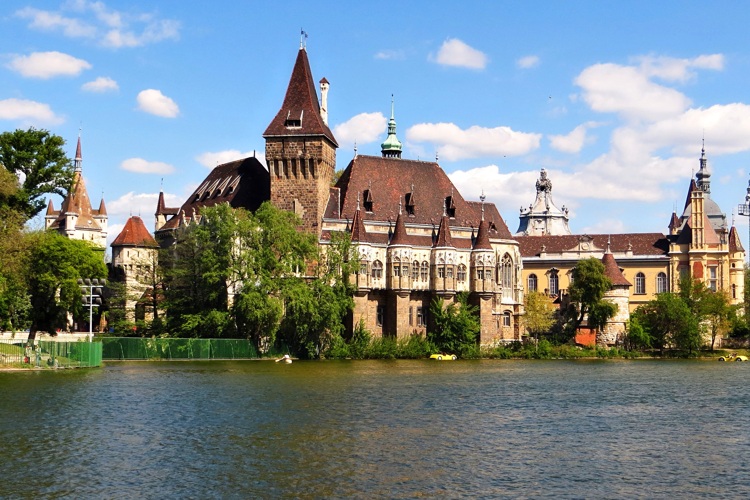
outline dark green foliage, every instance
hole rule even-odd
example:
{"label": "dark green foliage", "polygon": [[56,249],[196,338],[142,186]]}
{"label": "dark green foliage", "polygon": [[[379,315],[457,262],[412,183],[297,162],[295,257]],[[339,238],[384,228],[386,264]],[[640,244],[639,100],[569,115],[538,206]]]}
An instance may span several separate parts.
{"label": "dark green foliage", "polygon": [[663,356],[665,349],[672,346],[692,352],[701,346],[701,335],[697,319],[680,295],[673,293],[661,293],[653,300],[642,306],[634,313],[634,317],[647,333],[652,346],[660,350]]}
{"label": "dark green foliage", "polygon": [[468,304],[468,295],[464,293],[458,293],[454,302],[446,306],[442,299],[435,300],[431,305],[430,312],[433,322],[432,331],[428,331],[427,338],[439,351],[462,356],[469,353],[476,345],[481,326],[478,315],[478,308]]}
{"label": "dark green foliage", "polygon": [[572,281],[568,290],[570,301],[570,308],[568,312],[568,319],[574,333],[589,313],[594,311],[596,325],[590,326],[603,327],[608,319],[617,311],[602,304],[604,295],[612,286],[611,280],[606,276],[604,264],[598,259],[592,257],[578,262],[572,273]]}
{"label": "dark green foliage", "polygon": [[637,315],[633,315],[628,323],[623,340],[625,349],[629,351],[643,351],[651,348],[651,337],[641,325]]}
{"label": "dark green foliage", "polygon": [[64,197],[70,188],[73,178],[73,171],[71,162],[66,156],[63,150],[65,142],[61,137],[52,134],[48,131],[31,128],[27,130],[17,130],[0,134],[0,167],[18,177],[23,176],[23,181],[16,192],[4,196],[0,191],[0,205],[6,204],[29,219],[35,216],[45,208],[44,195],[53,193]]}

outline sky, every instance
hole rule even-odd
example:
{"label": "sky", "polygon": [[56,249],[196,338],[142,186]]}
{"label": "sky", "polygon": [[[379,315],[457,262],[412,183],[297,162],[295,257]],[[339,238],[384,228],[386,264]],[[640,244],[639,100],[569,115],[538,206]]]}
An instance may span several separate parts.
{"label": "sky", "polygon": [[[179,1],[3,0],[0,9],[0,132],[35,126],[64,137],[70,158],[81,135],[84,177],[94,206],[103,195],[109,215],[109,242],[117,235],[130,215],[140,215],[152,231],[158,192],[163,188],[168,206],[180,206],[216,164],[264,152],[263,132],[280,108],[301,40],[306,46],[315,82],[324,77],[331,83],[328,98],[329,123],[338,141],[337,170],[347,167],[356,147],[359,154],[379,155],[393,98],[398,137],[403,143],[403,158],[438,160],[465,198],[477,201],[482,193],[497,206],[512,233],[517,230],[519,209],[533,202],[540,169],[547,169],[556,205],[568,207],[572,233],[666,232],[672,210],[682,213],[691,176],[697,171],[703,143],[711,175],[711,195],[730,219],[745,199],[750,169],[750,3],[730,1],[485,1],[333,2]],[[736,216],[736,224],[747,249],[748,217]],[[59,210],[61,198],[51,197]]]}

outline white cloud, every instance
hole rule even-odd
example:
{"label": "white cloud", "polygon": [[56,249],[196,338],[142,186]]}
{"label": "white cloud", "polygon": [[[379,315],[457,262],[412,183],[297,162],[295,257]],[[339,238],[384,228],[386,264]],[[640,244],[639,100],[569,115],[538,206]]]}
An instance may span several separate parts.
{"label": "white cloud", "polygon": [[117,82],[111,78],[107,77],[99,77],[94,80],[86,83],[81,86],[82,90],[90,92],[94,92],[101,93],[109,91],[115,91],[119,89]]}
{"label": "white cloud", "polygon": [[249,157],[254,156],[265,166],[264,151],[258,151],[240,152],[242,151],[231,149],[233,150],[228,150],[213,152],[206,152],[197,156],[196,159],[200,164],[211,169],[219,165],[229,162]]}
{"label": "white cloud", "polygon": [[462,41],[455,38],[445,40],[433,60],[442,65],[462,67],[473,69],[484,69],[488,62],[488,57],[482,52],[473,48]]}
{"label": "white cloud", "polygon": [[131,158],[123,161],[120,166],[124,170],[137,173],[156,174],[170,174],[176,170],[172,165],[162,162],[150,161],[140,158]]}
{"label": "white cloud", "polygon": [[465,130],[452,123],[425,123],[415,125],[407,130],[406,136],[409,141],[420,143],[427,142],[435,145],[441,159],[452,161],[469,158],[496,156],[506,155],[511,156],[523,155],[539,148],[542,134],[518,132],[506,126],[491,128],[473,126]]}
{"label": "white cloud", "polygon": [[70,12],[71,16],[64,13],[27,7],[16,11],[16,16],[29,20],[29,28],[62,33],[66,37],[81,37],[96,40],[102,45],[113,48],[136,47],[171,39],[175,40],[179,38],[180,23],[174,20],[162,19],[151,13],[123,12],[108,8],[103,1],[71,0],[62,5],[61,10]]}
{"label": "white cloud", "polygon": [[711,55],[704,55],[691,59],[682,59],[659,56],[642,56],[632,59],[639,64],[639,68],[642,73],[649,77],[656,77],[668,82],[685,82],[695,77],[694,69],[724,70],[724,57],[720,54],[713,54]]}
{"label": "white cloud", "polygon": [[540,57],[533,55],[529,55],[518,59],[516,63],[518,67],[524,69],[528,69],[533,68],[538,66],[540,62]]}
{"label": "white cloud", "polygon": [[162,94],[161,91],[154,89],[148,89],[140,92],[137,97],[138,107],[141,111],[155,115],[169,118],[173,118],[179,115],[179,107],[172,99]]}
{"label": "white cloud", "polygon": [[18,55],[13,57],[7,65],[8,68],[19,73],[25,77],[47,79],[58,76],[76,76],[84,70],[92,68],[91,64],[84,60],[56,51],[49,52],[34,52],[27,56]]}
{"label": "white cloud", "polygon": [[406,58],[406,53],[402,50],[382,50],[377,52],[374,56],[375,59],[388,60],[402,60]]}
{"label": "white cloud", "polygon": [[685,110],[690,104],[690,100],[678,91],[652,82],[644,72],[634,67],[606,63],[589,66],[575,79],[575,83],[583,89],[583,99],[594,111],[619,114],[626,119],[654,121],[672,116]]}
{"label": "white cloud", "polygon": [[369,144],[385,137],[386,132],[387,118],[380,112],[372,113],[361,113],[340,124],[336,125],[333,129],[333,133],[339,142],[342,149],[348,148],[352,148],[355,142],[358,145]]}
{"label": "white cloud", "polygon": [[578,126],[566,135],[553,135],[547,136],[550,142],[550,146],[555,150],[567,153],[577,153],[581,151],[584,145],[592,141],[587,134],[588,129],[596,125],[595,123],[589,122]]}
{"label": "white cloud", "polygon": [[63,118],[55,114],[48,104],[38,102],[29,100],[10,98],[11,99],[0,100],[0,120],[19,121],[25,124],[32,125],[38,124],[49,125],[56,125],[64,122]]}

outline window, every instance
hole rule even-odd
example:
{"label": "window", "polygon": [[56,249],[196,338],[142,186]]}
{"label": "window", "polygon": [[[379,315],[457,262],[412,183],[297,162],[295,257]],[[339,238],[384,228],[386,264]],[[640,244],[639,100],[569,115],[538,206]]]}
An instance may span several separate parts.
{"label": "window", "polygon": [[717,266],[709,266],[708,269],[709,273],[708,287],[711,291],[716,292],[718,288],[717,285]]}
{"label": "window", "polygon": [[421,264],[420,273],[420,277],[421,281],[426,282],[428,281],[429,273],[429,265],[427,261],[423,261]]}
{"label": "window", "polygon": [[549,277],[549,294],[554,296],[558,295],[559,291],[559,277],[557,271],[551,271]]}
{"label": "window", "polygon": [[382,263],[378,260],[377,260],[373,262],[372,267],[372,278],[378,279],[383,277],[382,276],[383,268]]}
{"label": "window", "polygon": [[483,280],[484,278],[484,268],[477,268],[476,271],[477,280]]}
{"label": "window", "polygon": [[461,264],[458,266],[457,275],[457,280],[460,282],[464,282],[466,281],[467,273],[467,269],[465,265]]}
{"label": "window", "polygon": [[656,285],[656,293],[664,293],[668,291],[667,284],[667,276],[664,272],[660,272],[657,276]]}
{"label": "window", "polygon": [[732,290],[732,299],[736,299],[737,297],[737,285],[735,284],[733,284],[731,288]]}
{"label": "window", "polygon": [[359,273],[363,275],[367,275],[367,263],[365,262],[361,262],[360,264],[360,268]]}
{"label": "window", "polygon": [[510,327],[511,325],[511,315],[510,311],[506,311],[503,313],[502,324],[505,327]]}
{"label": "window", "polygon": [[423,307],[417,307],[416,314],[417,326],[424,326],[425,324],[425,318],[424,311]]}
{"label": "window", "polygon": [[377,326],[383,326],[384,318],[384,307],[382,306],[377,306],[376,313],[376,322]]}
{"label": "window", "polygon": [[397,277],[400,276],[401,271],[401,267],[400,264],[394,264],[393,267],[393,276]]}
{"label": "window", "polygon": [[412,276],[411,277],[413,281],[417,281],[419,278],[420,274],[420,265],[418,261],[414,261],[412,264],[412,268],[411,272]]}
{"label": "window", "polygon": [[508,254],[505,254],[501,262],[500,277],[502,284],[503,296],[506,298],[511,298],[514,285],[514,279],[513,264],[512,260]]}
{"label": "window", "polygon": [[439,265],[437,266],[438,278],[444,278],[445,276],[445,266],[443,265]]}
{"label": "window", "polygon": [[450,265],[448,266],[446,266],[446,277],[449,278],[453,278],[454,272],[454,266]]}
{"label": "window", "polygon": [[413,308],[411,305],[409,308],[409,326],[413,326]]}
{"label": "window", "polygon": [[537,291],[538,287],[538,283],[537,276],[534,274],[530,274],[527,280],[527,285],[528,291],[533,292]]}
{"label": "window", "polygon": [[635,294],[646,294],[646,289],[645,282],[646,282],[644,273],[638,272],[635,276]]}

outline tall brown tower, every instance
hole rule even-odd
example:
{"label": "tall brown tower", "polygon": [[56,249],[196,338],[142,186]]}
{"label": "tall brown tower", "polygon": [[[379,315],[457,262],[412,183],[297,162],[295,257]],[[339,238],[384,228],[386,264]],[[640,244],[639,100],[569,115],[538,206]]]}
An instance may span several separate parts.
{"label": "tall brown tower", "polygon": [[[337,143],[327,124],[327,110],[320,107],[305,47],[301,46],[297,57],[282,106],[263,134],[266,141],[265,153],[270,175],[271,201],[278,208],[295,212],[301,217],[304,230],[320,235],[321,223],[326,206],[335,169]],[[321,98],[326,104],[328,83],[324,78],[321,82]]]}

